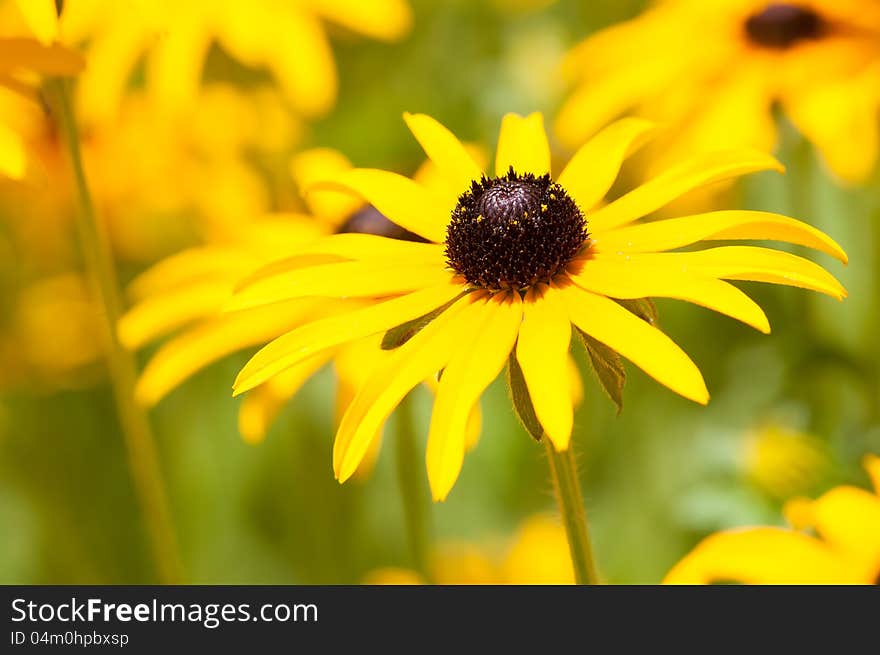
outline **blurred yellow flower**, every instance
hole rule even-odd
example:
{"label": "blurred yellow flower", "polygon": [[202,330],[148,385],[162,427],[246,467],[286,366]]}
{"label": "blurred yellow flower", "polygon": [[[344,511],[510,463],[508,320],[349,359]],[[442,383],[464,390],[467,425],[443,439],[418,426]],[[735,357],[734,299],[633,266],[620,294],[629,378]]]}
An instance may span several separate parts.
{"label": "blurred yellow flower", "polygon": [[[338,192],[318,193],[309,200],[318,217],[301,214],[271,214],[212,244],[182,252],[155,265],[132,283],[129,294],[136,303],[120,322],[119,333],[122,343],[133,350],[177,331],[149,361],[139,381],[136,393],[143,404],[151,406],[202,368],[230,354],[258,344],[307,321],[331,315],[348,306],[363,306],[364,302],[305,298],[234,313],[224,313],[222,308],[240,283],[256,270],[307,249],[322,236],[338,233],[357,238],[364,232],[399,239],[412,237],[361,200]],[[243,437],[252,443],[263,439],[278,412],[313,374],[332,360],[337,376],[337,416],[341,416],[369,374],[387,354],[380,346],[382,335],[374,335],[312,357],[261,386],[240,405],[239,428]],[[352,168],[342,153],[327,149],[316,149],[297,154],[290,163],[294,179],[299,185],[326,174],[340,174]],[[469,442],[474,444],[479,435],[480,417],[476,410],[469,419]],[[423,166],[417,174],[429,186],[435,176],[430,166]],[[378,437],[368,459],[373,458],[378,450]],[[336,259],[318,256],[321,262]]]}
{"label": "blurred yellow flower", "polygon": [[[703,541],[669,572],[664,582],[674,584],[703,584],[732,581],[754,584],[880,584],[880,457],[870,455],[865,458],[865,466],[873,481],[875,494],[850,486],[836,487],[816,500],[797,499],[786,504],[785,513],[793,529],[765,527],[739,529],[714,534]],[[816,536],[803,532],[815,531]]]}
{"label": "blurred yellow flower", "polygon": [[776,423],[768,423],[757,427],[748,434],[744,442],[744,463],[746,474],[754,485],[775,498],[786,499],[805,492],[815,485],[829,469],[830,459],[827,447],[821,440],[814,436],[800,432]]}
{"label": "blurred yellow flower", "polygon": [[[35,110],[40,105],[36,88],[40,76],[54,76],[59,77],[76,75],[83,69],[83,60],[77,53],[57,45],[45,45],[32,38],[24,36],[7,36],[4,29],[0,34],[0,107],[23,100],[32,104]],[[28,166],[28,157],[26,145],[16,123],[0,116],[0,176],[19,180],[25,176]]]}
{"label": "blurred yellow flower", "polygon": [[777,139],[773,110],[777,103],[804,136],[814,143],[833,172],[846,182],[864,181],[876,162],[880,140],[880,4],[861,0],[799,0],[795,2],[770,2],[766,0],[664,0],[631,21],[616,25],[589,37],[569,53],[564,65],[565,74],[577,85],[558,116],[556,131],[562,141],[573,148],[616,116],[631,111],[669,124],[674,136],[657,149],[657,156],[667,163],[687,152],[745,145],[769,152]]}
{"label": "blurred yellow flower", "polygon": [[253,0],[246,2],[233,0],[65,0],[60,20],[55,17],[53,0],[22,0],[18,6],[23,7],[30,30],[48,43],[56,40],[69,45],[84,45],[89,65],[78,85],[78,104],[82,118],[89,123],[113,118],[136,68],[145,60],[146,86],[160,107],[173,111],[185,110],[197,97],[207,56],[214,44],[244,66],[269,70],[296,109],[308,117],[324,113],[334,106],[337,89],[336,69],[323,20],[371,38],[390,41],[408,34],[413,19],[407,0]]}
{"label": "blurred yellow flower", "polygon": [[19,291],[9,324],[0,339],[0,388],[12,386],[42,390],[60,388],[78,388],[94,380],[99,369],[97,365],[104,352],[104,345],[100,338],[100,309],[93,301],[85,280],[77,274],[66,273],[47,277],[28,285]]}
{"label": "blurred yellow flower", "polygon": [[[508,544],[498,553],[496,548],[466,543],[448,543],[438,546],[431,560],[431,571],[432,581],[437,584],[475,585],[482,584],[541,584],[545,585],[574,584],[574,575],[565,531],[557,518],[546,515],[534,515],[524,521]],[[388,567],[373,571],[366,578],[365,583],[386,585],[405,584],[424,584],[425,582],[417,572],[406,569]]]}
{"label": "blurred yellow flower", "polygon": [[503,118],[493,175],[487,175],[450,131],[426,115],[405,115],[409,127],[446,180],[444,188],[430,189],[406,177],[375,169],[353,169],[331,178],[321,187],[346,190],[361,197],[400,226],[422,237],[427,243],[398,241],[369,235],[334,235],[308,249],[314,256],[333,257],[320,263],[296,258],[270,266],[241,287],[228,309],[270,309],[277,304],[318,297],[364,299],[370,303],[280,335],[252,358],[238,376],[233,389],[238,396],[295,366],[351,341],[386,332],[398,348],[372,374],[345,413],[334,446],[333,468],[340,482],[352,476],[380,427],[412,387],[443,369],[431,422],[427,453],[428,476],[435,500],[446,499],[463,465],[467,416],[486,388],[508,363],[515,404],[534,436],[544,431],[558,451],[567,449],[574,424],[567,371],[572,326],[614,358],[620,353],[670,389],[701,404],[709,400],[701,372],[684,352],[660,330],[614,301],[656,296],[683,299],[731,316],[768,333],[768,320],[759,306],[725,279],[760,281],[802,287],[843,299],[845,289],[820,266],[788,253],[755,246],[723,246],[692,252],[665,252],[709,240],[774,239],[813,247],[846,262],[846,255],[828,236],[794,219],[764,212],[725,211],[641,224],[636,221],[692,189],[755,171],[782,168],[773,158],[753,151],[736,150],[695,157],[601,207],[625,157],[649,135],[653,126],[637,118],[616,122],[585,145],[554,181],[550,176],[550,153],[541,114]]}
{"label": "blurred yellow flower", "polygon": [[[83,136],[83,153],[94,199],[119,258],[146,262],[196,242],[224,239],[248,222],[248,217],[258,217],[270,209],[271,188],[254,165],[287,152],[297,140],[301,127],[285,110],[278,94],[261,86],[243,93],[232,86],[218,83],[205,86],[191,105],[172,118],[157,112],[154,100],[142,92],[127,95],[114,121],[91,127]],[[3,103],[0,97],[0,119],[16,123],[34,162],[28,185],[0,186],[0,205],[6,206],[19,242],[25,251],[50,262],[73,258],[69,227],[78,201],[67,171],[68,161],[54,125],[38,106],[22,101]]]}

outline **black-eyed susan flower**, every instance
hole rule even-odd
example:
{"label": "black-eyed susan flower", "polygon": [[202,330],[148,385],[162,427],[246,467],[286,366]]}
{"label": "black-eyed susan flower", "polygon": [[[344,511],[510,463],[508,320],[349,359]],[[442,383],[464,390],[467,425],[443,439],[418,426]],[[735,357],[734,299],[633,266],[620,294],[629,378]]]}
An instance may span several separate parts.
{"label": "black-eyed susan flower", "polygon": [[[433,582],[437,584],[574,584],[574,576],[565,532],[558,518],[538,513],[524,520],[514,535],[500,543],[493,542],[479,543],[460,541],[441,543],[434,550],[430,567]],[[369,584],[425,584],[425,580],[417,572],[407,569],[387,567],[370,572],[365,582]]]}
{"label": "black-eyed susan flower", "polygon": [[549,148],[540,113],[525,117],[509,114],[503,119],[493,175],[479,167],[451,132],[426,115],[406,115],[407,124],[446,180],[444,188],[429,189],[406,177],[379,170],[353,168],[323,185],[356,193],[402,227],[422,237],[426,243],[397,241],[369,235],[335,235],[315,244],[310,253],[335,259],[317,265],[301,255],[276,264],[251,279],[230,303],[229,310],[268,307],[300,298],[328,297],[371,300],[370,305],[306,325],[276,338],[249,361],[234,383],[238,395],[339,344],[382,333],[394,353],[374,371],[343,417],[334,447],[333,466],[340,482],[352,475],[382,424],[410,389],[442,369],[430,430],[427,453],[428,476],[435,500],[444,500],[457,478],[464,458],[466,418],[485,389],[508,363],[516,403],[532,434],[544,432],[559,452],[568,448],[574,418],[566,369],[573,328],[612,357],[618,352],[675,392],[702,404],[710,398],[701,374],[689,357],[655,326],[616,302],[653,297],[677,298],[708,307],[768,333],[770,324],[760,307],[726,280],[753,280],[808,288],[842,299],[846,291],[826,270],[796,255],[756,246],[722,246],[687,252],[678,250],[705,240],[774,239],[817,248],[845,261],[845,254],[828,236],[794,219],[764,212],[724,211],[643,224],[639,220],[697,186],[755,171],[782,169],[773,157],[742,149],[700,156],[676,167],[607,204],[602,204],[624,158],[650,134],[651,124],[631,118],[612,125],[583,146],[558,176],[551,177]]}
{"label": "black-eyed susan flower", "polygon": [[705,539],[669,572],[664,582],[672,584],[703,584],[733,581],[754,584],[877,584],[880,580],[880,457],[868,455],[864,463],[873,482],[875,494],[853,486],[838,486],[816,500],[796,499],[786,504],[785,513],[793,529],[770,527],[746,528],[717,533]]}
{"label": "black-eyed susan flower", "polygon": [[880,143],[880,5],[860,0],[794,0],[785,3],[762,0],[663,0],[633,20],[609,28],[589,37],[569,53],[563,68],[576,87],[559,114],[555,131],[564,142],[573,148],[616,116],[630,111],[671,124],[676,134],[655,155],[666,163],[687,152],[741,145],[769,151],[777,138],[773,110],[778,105],[802,134],[816,146],[833,172],[845,181],[863,181],[874,167]]}
{"label": "black-eyed susan flower", "polygon": [[336,101],[337,73],[325,26],[325,20],[357,34],[386,41],[397,40],[409,32],[413,18],[407,0],[288,0],[257,0],[250,2],[231,0],[178,2],[174,0],[66,0],[60,20],[54,17],[54,0],[27,0],[29,24],[48,41],[57,40],[65,44],[86,45],[89,64],[77,88],[80,114],[89,123],[112,118],[134,72],[143,62],[147,87],[164,109],[174,111],[184,108],[197,97],[205,62],[214,44],[244,66],[267,70],[277,81],[295,108],[304,115],[314,116],[328,111]]}

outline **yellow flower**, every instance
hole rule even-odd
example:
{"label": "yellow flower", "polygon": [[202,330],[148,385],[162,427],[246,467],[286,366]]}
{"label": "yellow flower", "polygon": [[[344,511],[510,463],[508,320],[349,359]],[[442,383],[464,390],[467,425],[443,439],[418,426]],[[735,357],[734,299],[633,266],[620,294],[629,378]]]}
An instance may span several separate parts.
{"label": "yellow flower", "polygon": [[747,435],[744,444],[744,462],[746,474],[757,487],[776,498],[783,499],[806,492],[821,479],[822,475],[828,471],[830,463],[827,447],[821,440],[814,436],[800,432],[776,423],[767,423],[756,428]]}
{"label": "yellow flower", "polygon": [[[816,500],[796,499],[786,506],[786,514],[794,529],[765,527],[747,528],[717,533],[707,538],[670,571],[664,582],[675,584],[705,584],[714,582],[733,581],[755,584],[877,584],[880,580],[880,457],[870,455],[865,458],[865,466],[874,483],[875,494],[850,486],[836,487]],[[816,537],[802,532],[809,529],[815,531]]]}
{"label": "yellow flower", "polygon": [[77,274],[65,273],[44,278],[26,286],[19,291],[11,318],[11,324],[0,339],[0,387],[12,386],[77,388],[92,382],[99,370],[97,365],[104,351],[99,320],[99,310],[91,297],[85,280]]}
{"label": "yellow flower", "polygon": [[[33,38],[25,36],[8,35],[4,33],[0,38],[0,106],[4,106],[21,98],[28,99],[35,109],[39,106],[36,84],[40,76],[51,76],[60,77],[76,75],[84,68],[82,58],[76,53],[57,45],[45,45]],[[28,168],[28,157],[26,145],[14,121],[0,119],[0,176],[18,180],[24,177]]]}
{"label": "yellow flower", "polygon": [[778,104],[803,135],[814,143],[833,172],[845,181],[862,181],[869,175],[877,158],[880,129],[877,118],[880,105],[880,4],[858,0],[799,0],[795,2],[770,2],[766,0],[665,0],[633,20],[603,30],[572,49],[563,68],[577,86],[557,117],[556,130],[561,140],[573,148],[617,115],[633,110],[646,117],[670,123],[676,138],[658,149],[658,157],[670,162],[685,152],[735,146],[747,146],[770,151],[777,137],[773,109]]}
{"label": "yellow flower", "polygon": [[622,355],[677,393],[703,404],[709,396],[699,370],[677,345],[653,325],[626,310],[613,299],[640,299],[652,296],[684,299],[731,316],[768,333],[768,320],[756,303],[724,279],[752,280],[804,287],[843,299],[846,290],[822,268],[796,255],[754,246],[724,246],[692,252],[667,252],[705,240],[774,239],[813,247],[845,260],[845,253],[826,235],[792,218],[754,211],[726,211],[642,224],[636,222],[692,188],[759,170],[782,168],[771,156],[743,150],[702,155],[670,170],[602,207],[624,157],[650,133],[651,124],[631,118],[610,126],[583,147],[554,181],[550,176],[550,152],[540,113],[524,118],[510,113],[503,119],[493,175],[487,177],[451,132],[426,115],[405,115],[409,127],[446,180],[444,189],[429,189],[406,177],[375,169],[355,169],[337,176],[325,185],[360,195],[395,223],[424,238],[428,243],[402,242],[369,235],[334,235],[315,244],[310,253],[335,260],[317,265],[300,257],[277,263],[251,279],[229,304],[230,309],[264,308],[298,299],[322,297],[366,299],[371,304],[282,334],[251,359],[234,382],[236,396],[338,345],[391,330],[387,339],[401,345],[372,375],[348,408],[335,440],[333,466],[340,482],[352,476],[378,429],[413,386],[442,369],[428,440],[427,468],[434,499],[444,500],[458,476],[464,456],[466,418],[484,390],[509,362],[514,398],[525,423],[539,426],[559,451],[568,447],[573,421],[567,367],[572,329]]}
{"label": "yellow flower", "polygon": [[31,29],[48,41],[57,40],[72,45],[86,44],[89,65],[79,82],[78,101],[82,118],[89,123],[113,117],[135,69],[144,61],[147,87],[162,107],[174,111],[187,107],[196,97],[206,59],[213,45],[220,45],[226,53],[245,66],[269,70],[296,109],[309,117],[327,112],[335,101],[337,86],[335,65],[323,22],[329,21],[353,32],[380,40],[396,40],[408,33],[413,19],[407,0],[248,0],[187,0],[65,0],[61,20],[54,18],[54,0],[21,0],[20,5],[29,7]]}
{"label": "yellow flower", "polygon": [[[301,126],[286,113],[281,98],[272,90],[260,87],[243,92],[228,84],[214,83],[205,86],[190,107],[171,118],[158,113],[155,102],[142,91],[128,94],[114,120],[94,126],[83,134],[82,150],[94,199],[118,257],[128,260],[151,261],[198,241],[228,240],[248,222],[247,218],[260,216],[269,210],[271,190],[252,160],[268,161],[287,151],[296,141]],[[35,104],[21,100],[7,104],[0,102],[0,119],[15,123],[32,157],[32,173],[27,178],[28,184],[0,188],[0,203],[15,210],[6,212],[17,217],[12,226],[29,255],[49,260],[54,267],[59,259],[72,260],[70,229],[76,207],[76,192],[67,173],[68,160],[51,119]]]}
{"label": "yellow flower", "polygon": [[[496,548],[470,543],[446,543],[438,546],[431,560],[431,574],[433,582],[440,584],[574,584],[574,576],[568,544],[564,530],[558,520],[548,515],[534,515],[525,520],[510,541],[498,553]],[[406,569],[387,567],[372,572],[367,576],[366,583],[390,585],[401,584],[424,584],[424,580],[417,572]]]}

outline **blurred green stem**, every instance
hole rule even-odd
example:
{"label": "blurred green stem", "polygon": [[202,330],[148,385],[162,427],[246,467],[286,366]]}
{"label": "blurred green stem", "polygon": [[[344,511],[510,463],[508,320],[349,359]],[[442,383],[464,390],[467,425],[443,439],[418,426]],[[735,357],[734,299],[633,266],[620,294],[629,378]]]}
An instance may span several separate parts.
{"label": "blurred green stem", "polygon": [[163,584],[181,583],[182,569],[155,446],[155,440],[146,415],[134,399],[136,367],[133,355],[123,348],[116,335],[116,324],[121,314],[122,302],[111,251],[103,226],[98,222],[85,174],[80,146],[80,138],[71,100],[70,82],[56,78],[48,83],[57,104],[57,119],[68,149],[80,205],[77,214],[77,227],[85,261],[92,284],[103,309],[102,327],[105,339],[107,364],[125,443],[130,471],[149,535],[158,578]]}
{"label": "blurred green stem", "polygon": [[400,404],[397,411],[397,440],[396,449],[398,478],[408,541],[415,568],[426,581],[430,582],[432,577],[429,566],[429,517],[430,499],[421,474],[423,467],[418,453],[416,433],[414,425],[414,411],[412,398],[407,395]]}
{"label": "blurred green stem", "polygon": [[569,545],[576,583],[580,585],[600,583],[593,555],[586,517],[572,445],[564,452],[558,452],[545,434],[543,439],[559,508],[563,521]]}

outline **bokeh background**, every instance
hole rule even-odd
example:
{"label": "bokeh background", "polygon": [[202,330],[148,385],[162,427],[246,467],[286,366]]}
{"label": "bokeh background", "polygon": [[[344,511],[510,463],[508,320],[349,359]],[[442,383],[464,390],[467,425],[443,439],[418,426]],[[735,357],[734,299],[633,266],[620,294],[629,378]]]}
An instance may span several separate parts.
{"label": "bokeh background", "polygon": [[[774,332],[767,337],[731,320],[683,303],[658,301],[662,326],[701,366],[713,399],[707,408],[688,403],[629,366],[624,411],[619,415],[584,365],[585,399],[576,417],[575,444],[600,568],[608,582],[654,583],[702,537],[717,529],[750,524],[781,524],[781,503],[791,495],[816,494],[842,482],[864,485],[860,456],[880,450],[880,323],[876,302],[880,272],[880,191],[877,178],[857,188],[842,187],[828,175],[805,140],[784,123],[778,156],[789,168],[787,176],[756,175],[726,194],[727,206],[776,211],[801,218],[828,232],[847,250],[852,264],[844,270],[822,255],[815,256],[841,278],[851,295],[844,303],[787,288],[744,284],[768,313]],[[286,164],[297,150],[318,146],[337,148],[358,165],[413,172],[424,157],[400,119],[403,111],[428,112],[469,142],[492,148],[504,112],[542,110],[552,117],[567,90],[555,71],[566,49],[603,26],[634,16],[644,3],[624,0],[578,1],[413,0],[415,24],[409,37],[390,45],[332,30],[340,81],[339,102],[326,117],[304,122],[272,95],[272,78],[241,66],[216,46],[206,64],[206,81],[234,87],[238,100],[214,99],[178,125],[163,123],[137,102],[143,74],[136,72],[118,122],[85,131],[86,162],[102,215],[107,221],[124,281],[160,258],[266,211],[300,208]],[[73,229],[70,178],[56,135],[37,126],[33,132],[44,151],[48,186],[35,190],[0,184],[0,564],[2,583],[151,583],[156,579],[92,322],[95,318]],[[151,411],[187,580],[196,583],[349,583],[365,580],[376,567],[411,567],[394,462],[393,418],[373,475],[339,486],[332,477],[330,455],[333,428],[332,371],[323,371],[285,408],[262,444],[246,444],[236,430],[238,401],[230,397],[230,383],[248,355],[244,352],[200,372]],[[499,552],[526,516],[555,509],[543,449],[518,425],[501,378],[483,398],[484,433],[447,502],[431,506],[432,535],[438,542],[468,542]],[[422,446],[427,427],[430,397],[420,389],[415,404]]]}

